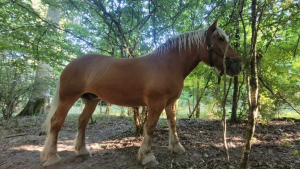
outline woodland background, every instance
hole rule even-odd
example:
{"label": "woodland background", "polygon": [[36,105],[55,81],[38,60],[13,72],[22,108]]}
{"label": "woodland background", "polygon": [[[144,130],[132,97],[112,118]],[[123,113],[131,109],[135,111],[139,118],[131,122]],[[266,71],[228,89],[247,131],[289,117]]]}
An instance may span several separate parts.
{"label": "woodland background", "polygon": [[[0,5],[0,120],[9,124],[11,119],[18,120],[19,116],[44,117],[48,109],[61,72],[68,63],[75,58],[87,53],[98,53],[120,58],[135,58],[151,52],[170,37],[188,31],[196,30],[208,26],[220,15],[219,26],[230,36],[232,48],[243,58],[244,68],[239,77],[220,77],[213,68],[200,63],[192,73],[186,78],[184,88],[181,96],[177,103],[177,116],[181,118],[228,119],[233,123],[252,118],[254,123],[258,120],[262,123],[266,123],[275,118],[287,117],[297,122],[300,117],[300,80],[299,76],[300,68],[299,50],[300,34],[300,9],[298,0],[171,0],[28,0],[1,0]],[[136,132],[141,133],[141,127],[145,120],[147,112],[147,107],[124,108],[100,102],[93,116],[112,115],[133,117],[136,127]],[[79,99],[68,114],[79,114],[83,107],[83,103]],[[259,90],[259,95],[251,98],[251,92]],[[250,133],[249,139],[254,135]],[[91,122],[95,123],[92,117]]]}
{"label": "woodland background", "polygon": [[[185,32],[208,26],[220,15],[219,26],[224,29],[231,38],[231,44],[244,60],[244,69],[238,79],[228,79],[226,90],[228,95],[226,105],[228,116],[235,121],[245,119],[248,111],[247,86],[247,73],[251,44],[251,1],[240,0],[227,1],[222,0],[210,1],[194,0],[190,1],[178,0],[166,0],[162,1],[154,0],[145,1],[137,0],[133,1],[113,0],[22,0],[9,0],[0,2],[0,32],[0,85],[0,109],[2,118],[8,119],[16,115],[37,115],[45,112],[44,106],[49,104],[61,71],[72,59],[87,53],[99,53],[120,58],[130,58],[139,57],[152,51],[170,37]],[[299,118],[300,94],[300,85],[299,74],[300,70],[299,49],[300,34],[299,9],[298,1],[286,0],[276,1],[257,1],[257,71],[259,82],[259,118],[265,120],[280,117],[294,117]],[[183,92],[178,102],[178,112],[180,117],[185,117],[208,118],[221,118],[221,99],[224,93],[223,81],[218,85],[218,77],[213,69],[200,63],[198,67],[186,78]],[[127,115],[127,109],[113,106],[111,110],[105,112]],[[197,101],[201,101],[194,114],[190,114],[196,105]],[[73,112],[81,112],[75,108],[82,104],[80,100],[76,104]]]}

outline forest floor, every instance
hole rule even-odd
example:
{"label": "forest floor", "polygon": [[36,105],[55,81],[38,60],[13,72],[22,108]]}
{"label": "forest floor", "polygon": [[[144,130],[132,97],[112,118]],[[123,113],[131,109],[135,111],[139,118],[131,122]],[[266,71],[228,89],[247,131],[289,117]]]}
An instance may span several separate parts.
{"label": "forest floor", "polygon": [[[179,138],[183,146],[186,148],[187,152],[182,155],[171,154],[168,150],[168,129],[166,119],[160,119],[152,141],[152,149],[159,164],[153,168],[210,168],[214,169],[221,168],[228,168],[233,169],[238,167],[241,154],[246,123],[242,123],[233,125],[228,124],[228,144],[230,156],[230,163],[226,163],[222,140],[222,126],[220,120],[179,119],[177,124]],[[135,137],[133,132],[134,128],[132,118],[128,117],[109,117],[96,118],[97,123],[92,125],[90,123],[87,128],[86,135],[87,147],[91,149],[92,157],[76,157],[73,148],[73,142],[77,130],[75,117],[68,117],[60,133],[58,140],[58,152],[63,162],[47,168],[70,169],[74,169],[95,168],[99,169],[124,168],[143,168],[136,160],[138,150],[143,137]],[[294,157],[300,150],[300,122],[273,121],[263,125],[257,124],[249,164],[250,168],[265,168],[300,169],[300,157]],[[43,163],[39,162],[39,156],[44,144],[45,135],[39,136],[41,124],[45,118],[41,116],[31,117],[16,118],[7,122],[0,120],[0,169],[25,169],[42,168]]]}

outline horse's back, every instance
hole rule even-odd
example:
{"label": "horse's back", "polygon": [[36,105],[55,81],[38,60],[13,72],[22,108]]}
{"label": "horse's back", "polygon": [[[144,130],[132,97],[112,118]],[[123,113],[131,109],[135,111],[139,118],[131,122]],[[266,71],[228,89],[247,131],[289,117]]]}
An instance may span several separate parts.
{"label": "horse's back", "polygon": [[[61,74],[60,82],[61,89],[64,92],[60,92],[64,95],[76,94],[81,95],[85,93],[92,93],[96,95],[101,99],[114,104],[125,105],[129,105],[130,103],[137,102],[136,105],[145,105],[146,100],[144,96],[145,96],[147,72],[148,71],[142,70],[145,66],[141,64],[141,59],[120,59],[102,55],[94,54],[88,54],[77,58],[68,64]],[[126,99],[122,98],[126,96]]]}

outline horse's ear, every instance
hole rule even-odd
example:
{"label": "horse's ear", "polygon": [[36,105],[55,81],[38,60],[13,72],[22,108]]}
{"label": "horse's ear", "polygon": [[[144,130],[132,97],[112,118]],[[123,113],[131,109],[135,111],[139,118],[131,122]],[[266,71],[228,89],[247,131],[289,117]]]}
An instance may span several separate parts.
{"label": "horse's ear", "polygon": [[214,22],[208,29],[210,32],[214,32],[216,29],[219,18],[219,16]]}

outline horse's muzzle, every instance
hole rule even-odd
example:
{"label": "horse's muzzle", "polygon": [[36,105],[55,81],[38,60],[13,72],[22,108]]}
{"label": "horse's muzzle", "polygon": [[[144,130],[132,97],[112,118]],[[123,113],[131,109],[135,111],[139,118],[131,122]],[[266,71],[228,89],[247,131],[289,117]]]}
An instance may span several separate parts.
{"label": "horse's muzzle", "polygon": [[241,60],[234,60],[236,61],[231,61],[227,62],[226,70],[226,74],[230,76],[236,76],[241,72],[243,65]]}

